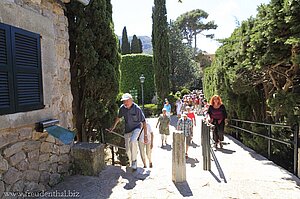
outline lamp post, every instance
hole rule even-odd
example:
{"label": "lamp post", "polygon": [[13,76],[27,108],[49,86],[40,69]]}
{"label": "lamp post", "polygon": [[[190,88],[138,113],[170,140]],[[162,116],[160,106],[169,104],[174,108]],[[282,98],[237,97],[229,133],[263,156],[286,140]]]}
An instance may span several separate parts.
{"label": "lamp post", "polygon": [[144,93],[143,86],[145,79],[144,75],[142,74],[140,77],[141,86],[142,98],[142,109],[144,112]]}

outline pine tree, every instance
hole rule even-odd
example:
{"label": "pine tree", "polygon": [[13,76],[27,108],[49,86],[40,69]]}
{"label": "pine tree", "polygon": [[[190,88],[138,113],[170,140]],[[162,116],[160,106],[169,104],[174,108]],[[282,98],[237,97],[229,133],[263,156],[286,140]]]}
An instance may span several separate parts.
{"label": "pine tree", "polygon": [[169,38],[167,18],[166,5],[166,0],[154,0],[154,4],[152,16],[153,22],[152,34],[153,56],[154,71],[155,77],[155,82],[158,96],[162,99],[165,99],[168,95],[170,90],[169,75],[170,58],[169,55]]}
{"label": "pine tree", "polygon": [[[112,7],[109,0],[93,0],[89,5],[85,7],[77,2],[73,1],[67,5],[67,13],[69,22],[71,78],[71,86],[73,97],[73,112],[78,141],[88,141],[94,129],[100,131],[110,127],[112,121],[115,116],[116,109],[117,109],[115,101],[118,93],[119,69],[120,56],[118,50],[117,38],[112,27]],[[92,139],[95,140],[95,135]]]}
{"label": "pine tree", "polygon": [[142,53],[140,45],[140,39],[138,39],[136,35],[133,35],[133,37],[131,43],[131,53]]}
{"label": "pine tree", "polygon": [[122,55],[129,54],[130,54],[130,45],[127,34],[126,25],[123,29],[122,36],[122,42],[121,47]]}

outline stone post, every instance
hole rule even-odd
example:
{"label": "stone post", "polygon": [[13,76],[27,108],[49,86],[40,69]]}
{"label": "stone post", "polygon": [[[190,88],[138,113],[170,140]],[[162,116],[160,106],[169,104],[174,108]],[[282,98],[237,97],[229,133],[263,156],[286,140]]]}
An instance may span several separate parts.
{"label": "stone post", "polygon": [[104,150],[105,146],[106,145],[102,144],[82,142],[80,143],[76,143],[72,148],[72,155],[74,159],[74,163],[75,173],[78,174],[93,176],[94,174],[94,176],[98,175],[100,171],[104,169],[105,165],[104,156]]}
{"label": "stone post", "polygon": [[182,131],[177,131],[173,132],[173,140],[172,159],[172,179],[175,183],[180,182],[185,182],[186,180],[186,168],[185,149],[185,139],[184,135]]}

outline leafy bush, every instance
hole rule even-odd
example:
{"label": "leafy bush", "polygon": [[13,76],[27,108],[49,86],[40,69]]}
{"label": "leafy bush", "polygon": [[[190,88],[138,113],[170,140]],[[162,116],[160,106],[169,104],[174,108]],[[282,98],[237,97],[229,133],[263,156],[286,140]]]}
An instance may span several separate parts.
{"label": "leafy bush", "polygon": [[145,117],[153,117],[157,116],[160,112],[159,108],[158,110],[158,105],[154,104],[145,104],[144,107],[144,111]]}
{"label": "leafy bush", "polygon": [[188,89],[186,88],[185,88],[181,90],[181,96],[187,95],[188,94],[192,92]]}
{"label": "leafy bush", "polygon": [[152,59],[152,55],[138,54],[130,54],[126,55],[123,55],[122,58],[120,66],[121,73],[120,82],[120,92],[127,93],[125,92],[130,92],[130,90],[135,89],[137,90],[138,97],[138,101],[136,103],[142,104],[141,89],[140,77],[142,73],[143,74],[145,78],[144,85],[143,83],[144,91],[144,103],[151,103],[152,98],[155,94],[155,90],[154,77]]}

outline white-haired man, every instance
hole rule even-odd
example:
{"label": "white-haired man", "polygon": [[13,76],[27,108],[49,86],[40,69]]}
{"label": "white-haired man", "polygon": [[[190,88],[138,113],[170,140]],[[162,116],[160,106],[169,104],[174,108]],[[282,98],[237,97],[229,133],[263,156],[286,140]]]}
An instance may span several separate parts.
{"label": "white-haired man", "polygon": [[[132,96],[128,93],[124,93],[121,100],[123,103],[120,108],[118,116],[115,120],[114,124],[110,130],[113,131],[119,122],[122,117],[124,117],[125,121],[125,146],[127,155],[130,163],[133,170],[137,170],[137,157],[138,141],[138,137],[143,129],[146,133],[147,131],[147,126],[144,114],[140,107],[135,103],[134,104]],[[148,141],[147,134],[144,134],[144,142],[147,143]]]}

